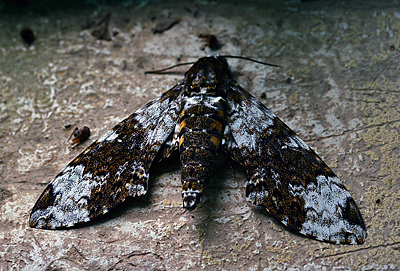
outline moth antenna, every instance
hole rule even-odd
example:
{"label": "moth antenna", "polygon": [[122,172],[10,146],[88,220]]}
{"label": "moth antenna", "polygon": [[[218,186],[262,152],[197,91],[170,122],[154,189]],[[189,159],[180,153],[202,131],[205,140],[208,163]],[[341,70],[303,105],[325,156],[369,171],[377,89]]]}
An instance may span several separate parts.
{"label": "moth antenna", "polygon": [[251,58],[239,56],[225,55],[220,55],[220,57],[229,58],[233,58],[247,60],[257,63],[269,66],[283,68],[282,66],[275,64],[273,64],[269,63],[256,60],[255,60]]}
{"label": "moth antenna", "polygon": [[[233,58],[247,60],[260,64],[269,66],[283,68],[282,66],[275,64],[273,64],[256,60],[251,58],[239,56],[225,55],[220,55],[220,57],[229,58]],[[149,71],[145,71],[145,74],[162,74],[166,71],[174,68],[177,67],[181,66],[194,64],[196,62],[188,62],[184,63],[181,63],[165,68],[157,70]]]}
{"label": "moth antenna", "polygon": [[185,63],[182,63],[171,66],[163,69],[150,71],[145,71],[145,74],[162,74],[166,71],[174,68],[177,67],[181,66],[194,64],[196,62],[189,62]]}
{"label": "moth antenna", "polygon": [[66,143],[71,139],[74,134],[77,129],[78,131],[78,127],[75,127],[75,128],[71,134],[68,139],[65,143]]}

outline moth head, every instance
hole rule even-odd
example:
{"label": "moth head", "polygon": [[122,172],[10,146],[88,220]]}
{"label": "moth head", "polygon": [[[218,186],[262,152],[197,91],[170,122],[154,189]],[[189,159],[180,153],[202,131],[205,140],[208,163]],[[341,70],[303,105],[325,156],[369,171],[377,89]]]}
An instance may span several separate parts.
{"label": "moth head", "polygon": [[232,79],[232,76],[227,62],[225,58],[217,56],[211,56],[200,58],[185,74],[185,76],[189,92],[198,93],[212,93],[216,95],[222,95],[221,90],[223,93],[223,86]]}

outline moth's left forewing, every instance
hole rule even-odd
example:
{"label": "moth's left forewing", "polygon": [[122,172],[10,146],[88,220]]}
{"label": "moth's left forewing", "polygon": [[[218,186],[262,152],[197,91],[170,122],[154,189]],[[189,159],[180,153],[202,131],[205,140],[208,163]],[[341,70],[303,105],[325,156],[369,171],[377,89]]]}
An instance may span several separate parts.
{"label": "moth's left forewing", "polygon": [[232,158],[245,166],[248,179],[246,194],[248,200],[254,204],[265,207],[268,212],[280,220],[283,224],[299,233],[323,241],[338,243],[363,243],[366,236],[365,225],[358,209],[350,194],[341,182],[328,166],[286,125],[261,103],[238,85],[234,83],[228,92],[227,100],[230,109],[228,123],[231,133],[230,138],[234,141],[227,145],[226,151],[230,154]]}
{"label": "moth's left forewing", "polygon": [[144,195],[148,189],[149,170],[158,152],[173,131],[179,118],[182,85],[178,85],[155,99],[117,125],[101,137],[77,157],[62,171],[56,177],[45,189],[32,210],[29,223],[31,227],[50,229],[64,228],[89,221],[94,218],[107,212],[122,202],[129,196],[134,197]]}

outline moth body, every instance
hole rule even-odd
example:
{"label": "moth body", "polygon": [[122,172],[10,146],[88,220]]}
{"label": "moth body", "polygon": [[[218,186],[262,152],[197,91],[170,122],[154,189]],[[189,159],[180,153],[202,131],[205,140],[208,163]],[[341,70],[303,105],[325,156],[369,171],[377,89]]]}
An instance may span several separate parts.
{"label": "moth body", "polygon": [[[203,193],[205,184],[209,181],[210,176],[215,163],[216,156],[220,149],[225,125],[225,109],[226,101],[219,97],[211,97],[206,94],[200,94],[184,100],[184,110],[182,111],[180,120],[179,143],[180,160],[182,173],[181,172],[182,187],[183,207],[192,209],[196,207]],[[190,102],[186,101],[190,99]]]}

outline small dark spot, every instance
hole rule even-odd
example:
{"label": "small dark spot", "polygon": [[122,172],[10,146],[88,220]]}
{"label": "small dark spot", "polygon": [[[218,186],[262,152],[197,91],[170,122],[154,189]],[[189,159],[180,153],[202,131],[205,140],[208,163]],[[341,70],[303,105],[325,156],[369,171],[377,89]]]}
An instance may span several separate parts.
{"label": "small dark spot", "polygon": [[276,24],[278,27],[282,27],[283,23],[283,19],[284,20],[282,17],[280,20],[279,18],[276,22]]}
{"label": "small dark spot", "polygon": [[286,79],[285,82],[285,83],[290,84],[291,84],[292,80],[290,77]]}
{"label": "small dark spot", "polygon": [[67,124],[64,125],[64,128],[67,129],[71,128],[72,125],[67,123]]}
{"label": "small dark spot", "polygon": [[142,69],[144,68],[143,63],[142,61],[138,61],[137,64],[137,68]]}
{"label": "small dark spot", "polygon": [[113,31],[112,29],[112,33],[111,31],[113,37],[116,37],[119,33],[119,31],[115,29]]}
{"label": "small dark spot", "polygon": [[[127,70],[132,71],[133,69],[133,63],[129,62],[125,60],[123,60],[122,63],[122,70]],[[137,62],[136,60],[137,67],[141,69],[143,68],[143,64],[142,61],[138,60]]]}
{"label": "small dark spot", "polygon": [[12,194],[11,192],[5,189],[0,188],[0,202],[11,196]]}
{"label": "small dark spot", "polygon": [[222,45],[218,40],[216,36],[211,34],[200,34],[199,37],[203,39],[205,41],[205,45],[202,47],[200,48],[203,50],[207,47],[208,47],[212,50],[217,50],[221,48],[222,46]]}
{"label": "small dark spot", "polygon": [[390,47],[390,51],[394,51],[396,49],[394,45],[391,45]]}
{"label": "small dark spot", "polygon": [[265,99],[266,98],[266,94],[264,91],[260,96],[260,98]]}
{"label": "small dark spot", "polygon": [[377,199],[376,202],[376,204],[381,204],[382,203],[381,199]]}
{"label": "small dark spot", "polygon": [[33,29],[27,28],[29,27],[25,27],[21,30],[20,34],[24,42],[28,44],[29,45],[31,45],[35,40],[36,39],[34,34],[32,30]]}

